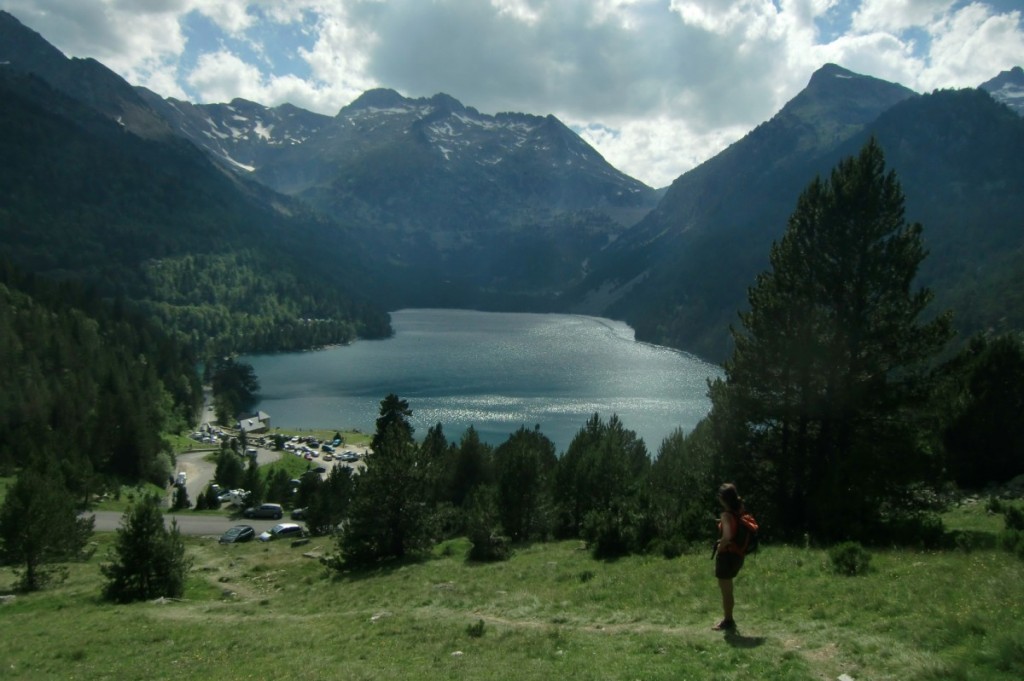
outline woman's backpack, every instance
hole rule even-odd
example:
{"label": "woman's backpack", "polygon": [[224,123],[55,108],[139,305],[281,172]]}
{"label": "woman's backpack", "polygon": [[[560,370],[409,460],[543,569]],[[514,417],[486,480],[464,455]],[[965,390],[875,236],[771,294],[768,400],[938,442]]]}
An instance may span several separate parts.
{"label": "woman's backpack", "polygon": [[758,535],[759,527],[757,522],[753,515],[746,511],[739,514],[733,514],[737,516],[736,531],[736,536],[732,542],[739,548],[740,555],[745,555],[756,552],[759,547],[759,539]]}

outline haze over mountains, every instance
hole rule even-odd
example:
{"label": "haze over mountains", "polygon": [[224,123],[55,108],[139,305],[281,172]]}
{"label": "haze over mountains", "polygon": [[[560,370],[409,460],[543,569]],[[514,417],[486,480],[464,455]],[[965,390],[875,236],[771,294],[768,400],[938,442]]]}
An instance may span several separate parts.
{"label": "haze over mountains", "polygon": [[200,106],[131,86],[95,60],[68,59],[9,14],[0,12],[0,86],[7,149],[0,170],[21,192],[0,211],[0,236],[6,256],[26,270],[112,282],[115,274],[95,261],[112,256],[81,243],[107,244],[123,277],[134,282],[137,297],[173,298],[186,292],[145,290],[147,262],[199,253],[250,253],[257,271],[286,267],[305,296],[361,301],[345,311],[380,332],[379,310],[411,306],[458,306],[494,309],[579,311],[625,319],[646,340],[679,347],[718,361],[728,353],[728,331],[756,274],[766,268],[769,245],[782,235],[798,194],[808,182],[875,135],[904,185],[908,219],[923,222],[930,252],[920,279],[936,291],[938,306],[953,306],[963,331],[1024,328],[1024,72],[1019,68],[998,75],[980,88],[919,95],[903,87],[826,64],[779,113],[717,156],[677,179],[663,194],[620,172],[555,117],[515,113],[487,116],[445,94],[413,100],[387,89],[369,91],[331,118],[286,105],[271,108],[244,100]]}

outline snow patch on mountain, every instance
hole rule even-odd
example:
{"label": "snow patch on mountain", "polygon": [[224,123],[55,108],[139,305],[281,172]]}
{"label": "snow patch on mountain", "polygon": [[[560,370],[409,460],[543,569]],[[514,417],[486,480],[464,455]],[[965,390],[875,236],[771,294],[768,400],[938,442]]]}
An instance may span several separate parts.
{"label": "snow patch on mountain", "polygon": [[1024,116],[1024,70],[1019,65],[1012,69],[1002,72],[994,78],[982,84],[980,88],[987,91],[995,99],[1003,103],[1020,115]]}

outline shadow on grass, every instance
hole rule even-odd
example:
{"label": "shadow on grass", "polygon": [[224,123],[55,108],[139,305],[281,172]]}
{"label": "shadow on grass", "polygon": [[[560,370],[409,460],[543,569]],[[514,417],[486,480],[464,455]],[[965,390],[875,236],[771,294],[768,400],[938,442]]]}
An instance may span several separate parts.
{"label": "shadow on grass", "polygon": [[745,636],[736,630],[729,630],[724,633],[724,639],[731,647],[750,649],[759,647],[765,643],[766,639],[763,637],[755,637]]}

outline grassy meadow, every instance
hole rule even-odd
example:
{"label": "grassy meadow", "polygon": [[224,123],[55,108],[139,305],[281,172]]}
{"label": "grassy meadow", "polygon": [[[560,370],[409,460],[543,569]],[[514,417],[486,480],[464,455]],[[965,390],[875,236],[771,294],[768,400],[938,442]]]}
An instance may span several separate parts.
{"label": "grassy meadow", "polygon": [[[333,541],[322,537],[295,548],[288,543],[219,545],[211,538],[187,538],[194,565],[185,597],[180,601],[111,605],[100,600],[102,581],[98,568],[112,545],[113,534],[96,534],[97,550],[90,563],[71,564],[69,579],[44,591],[7,598],[0,606],[0,679],[474,679],[836,679],[844,674],[853,679],[916,681],[947,679],[1018,680],[1024,677],[1024,565],[1014,555],[996,550],[928,552],[900,549],[873,552],[869,574],[847,578],[831,573],[827,552],[812,548],[769,546],[750,558],[736,582],[738,633],[725,635],[709,629],[720,616],[719,596],[708,554],[632,557],[611,562],[595,561],[577,541],[521,547],[509,562],[467,564],[465,541],[443,543],[429,560],[347,575],[326,570],[316,558],[334,550]],[[980,504],[957,520],[976,532],[999,531],[1000,516],[986,516]],[[0,593],[9,593],[15,578],[9,567],[0,569]]]}

